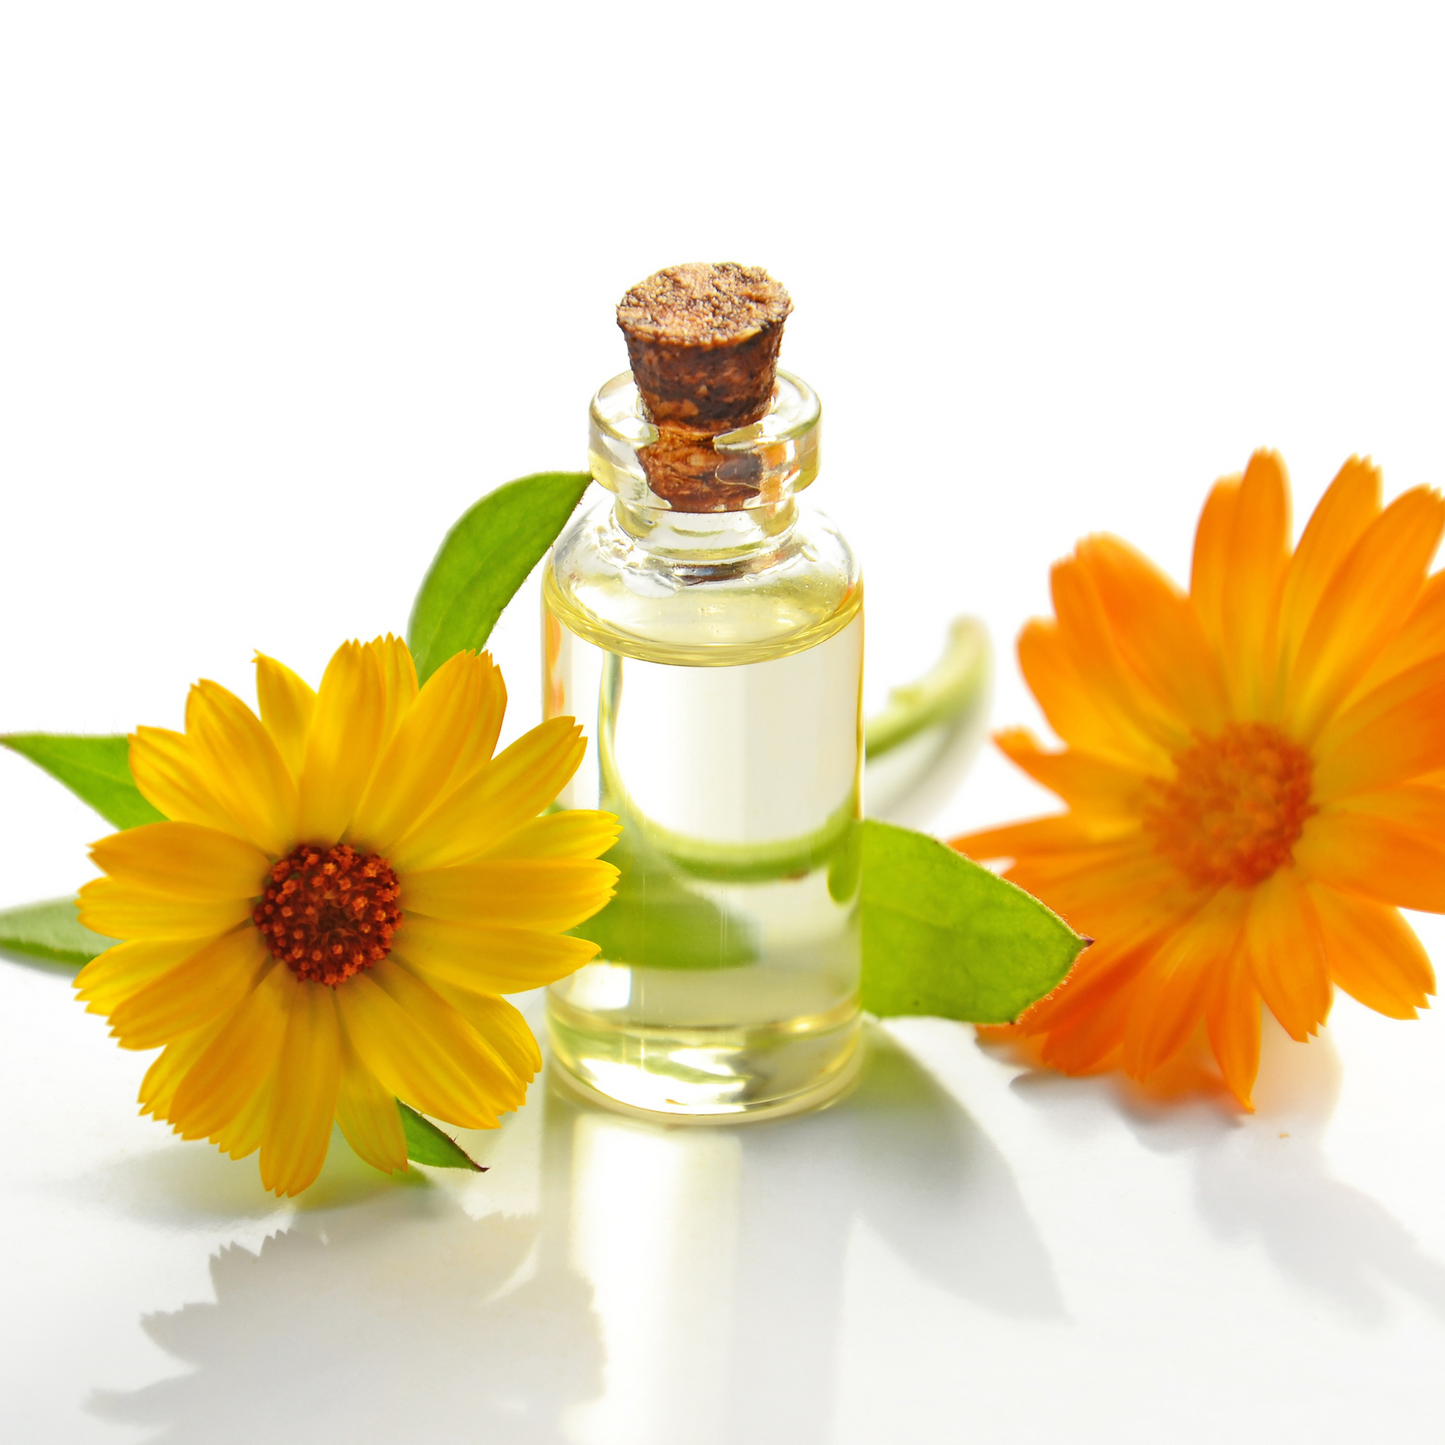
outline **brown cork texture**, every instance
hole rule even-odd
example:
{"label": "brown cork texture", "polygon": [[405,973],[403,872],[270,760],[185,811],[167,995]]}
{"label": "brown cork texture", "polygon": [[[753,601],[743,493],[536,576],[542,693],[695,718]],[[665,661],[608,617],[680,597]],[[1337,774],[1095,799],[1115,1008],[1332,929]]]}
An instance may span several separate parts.
{"label": "brown cork texture", "polygon": [[784,321],[792,309],[788,292],[762,269],[729,263],[694,263],[666,268],[629,290],[617,308],[618,322],[625,335],[633,374],[660,439],[639,453],[651,488],[678,510],[698,512],[739,510],[757,494],[760,468],[753,457],[724,457],[714,450],[711,438],[758,420],[771,406]]}

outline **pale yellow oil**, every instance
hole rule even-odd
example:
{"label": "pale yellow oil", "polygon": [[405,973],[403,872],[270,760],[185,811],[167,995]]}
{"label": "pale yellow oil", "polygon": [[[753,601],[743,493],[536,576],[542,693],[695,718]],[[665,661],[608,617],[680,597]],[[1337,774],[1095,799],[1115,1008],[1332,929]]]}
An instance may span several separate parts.
{"label": "pale yellow oil", "polygon": [[678,631],[649,643],[607,628],[566,598],[548,570],[545,586],[546,713],[574,715],[585,726],[588,754],[558,805],[607,808],[623,819],[624,836],[610,857],[624,870],[616,900],[576,932],[603,945],[599,958],[549,991],[551,1050],[573,1084],[614,1104],[695,1122],[727,1122],[814,1106],[846,1088],[856,1064],[859,1017],[858,817],[861,746],[859,719],[863,629],[860,592],[827,616],[797,616],[770,639],[768,620],[788,611],[775,594],[729,610],[721,632],[705,618],[678,616]]}

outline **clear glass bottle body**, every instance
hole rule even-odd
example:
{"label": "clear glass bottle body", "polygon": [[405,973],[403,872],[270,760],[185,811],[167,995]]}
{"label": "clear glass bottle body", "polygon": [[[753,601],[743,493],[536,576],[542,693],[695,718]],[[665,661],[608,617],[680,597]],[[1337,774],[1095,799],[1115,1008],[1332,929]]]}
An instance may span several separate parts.
{"label": "clear glass bottle body", "polygon": [[637,456],[649,436],[628,377],[609,383],[593,402],[593,475],[612,491],[578,516],[559,540],[544,576],[545,713],[578,717],[588,738],[588,753],[559,805],[608,808],[623,821],[624,835],[610,857],[623,870],[616,899],[576,932],[602,944],[600,958],[550,990],[548,1024],[553,1056],[576,1085],[616,1106],[696,1122],[729,1122],[812,1107],[842,1092],[856,1068],[859,1019],[858,819],[861,766],[862,587],[855,557],[826,519],[800,506],[794,494],[816,474],[818,413],[811,391],[784,373],[770,418],[717,441],[718,452],[751,457],[758,497],[737,511],[675,512],[650,492]]}

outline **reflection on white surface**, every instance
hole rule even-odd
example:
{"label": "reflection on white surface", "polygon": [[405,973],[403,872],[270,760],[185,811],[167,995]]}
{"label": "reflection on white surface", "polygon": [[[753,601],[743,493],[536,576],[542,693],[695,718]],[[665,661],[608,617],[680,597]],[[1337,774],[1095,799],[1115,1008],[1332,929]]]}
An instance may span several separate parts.
{"label": "reflection on white surface", "polygon": [[[1338,1007],[1330,1033],[1306,1047],[1270,1037],[1253,1119],[1203,1099],[1158,1106],[1111,1081],[1024,1073],[977,1048],[968,1029],[930,1019],[871,1028],[867,1068],[855,1094],[822,1114],[729,1129],[660,1128],[599,1111],[544,1088],[499,1132],[465,1136],[491,1170],[392,1184],[338,1149],[316,1189],[293,1205],[262,1194],[254,1171],[128,1115],[126,1073],[144,1066],[94,1036],[28,1113],[13,1115],[0,1236],[7,1289],[17,1302],[2,1357],[6,1439],[220,1445],[484,1441],[510,1445],[775,1445],[876,1445],[966,1437],[1017,1445],[1052,1439],[1107,1445],[1278,1439],[1292,1427],[1353,1445],[1388,1417],[1393,1440],[1433,1440],[1429,1407],[1445,1329],[1445,1237],[1436,1226],[1437,1113],[1395,1109],[1405,1077],[1423,1099],[1445,1091],[1432,1034]],[[27,1025],[0,1054],[0,1085],[15,1096],[77,1030],[61,982],[23,969],[0,975],[0,1005]],[[1351,1065],[1341,1092],[1335,1039]]]}

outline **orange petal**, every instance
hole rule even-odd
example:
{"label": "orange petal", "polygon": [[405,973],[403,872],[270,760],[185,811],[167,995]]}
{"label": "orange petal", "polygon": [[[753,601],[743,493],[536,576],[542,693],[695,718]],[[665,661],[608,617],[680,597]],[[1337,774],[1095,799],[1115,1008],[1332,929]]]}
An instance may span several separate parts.
{"label": "orange petal", "polygon": [[1133,988],[1131,1006],[1123,1042],[1124,1069],[1135,1079],[1146,1079],[1181,1048],[1203,1018],[1206,998],[1218,969],[1226,963],[1237,948],[1244,923],[1247,895],[1233,888],[1220,889],[1188,922],[1167,938],[1149,960]]}
{"label": "orange petal", "polygon": [[1312,883],[1308,887],[1310,901],[1319,920],[1329,971],[1335,983],[1368,1007],[1391,1018],[1415,1018],[1417,1009],[1428,1006],[1426,996],[1436,993],[1436,979],[1429,958],[1412,929],[1394,908]]}
{"label": "orange petal", "polygon": [[1244,953],[1237,952],[1219,968],[1206,1001],[1206,1024],[1211,1047],[1229,1089],[1244,1108],[1253,1112],[1252,1089],[1257,1076],[1260,1056],[1262,1012],[1261,998]]}
{"label": "orange petal", "polygon": [[1296,864],[1304,873],[1334,888],[1365,894],[1381,903],[1432,912],[1445,912],[1445,837],[1438,833],[1431,836],[1380,812],[1350,811],[1338,807],[1327,809],[1309,820],[1293,851]]}
{"label": "orange petal", "polygon": [[1168,750],[1141,739],[1137,731],[1121,724],[1084,674],[1066,646],[1058,624],[1050,619],[1032,619],[1023,629],[1016,644],[1020,665],[1030,688],[1055,733],[1072,747],[1126,767],[1148,772],[1167,772]]}
{"label": "orange petal", "polygon": [[1196,532],[1191,571],[1190,600],[1206,636],[1217,653],[1223,653],[1223,600],[1228,570],[1228,550],[1242,479],[1238,473],[1218,480],[1207,497]]}
{"label": "orange petal", "polygon": [[1073,749],[1057,752],[1045,751],[1028,730],[1016,727],[1002,730],[994,735],[994,742],[1009,759],[1075,810],[1097,814],[1137,817],[1143,804],[1145,775],[1137,770]]}
{"label": "orange petal", "polygon": [[[949,840],[949,846],[977,861],[1033,856],[1042,853],[1072,853],[1090,846],[1095,841],[1087,828],[1085,819],[1076,813],[1052,815],[961,835]],[[1137,824],[1129,820],[1131,831],[1137,831]],[[1097,841],[1112,841],[1106,838]]]}
{"label": "orange petal", "polygon": [[1076,548],[1079,562],[1089,576],[1107,617],[1112,635],[1125,663],[1159,701],[1169,715],[1182,721],[1188,731],[1216,732],[1227,719],[1227,700],[1217,658],[1186,595],[1146,557],[1116,537],[1100,535],[1085,538]]}
{"label": "orange petal", "polygon": [[1314,1033],[1330,1012],[1332,995],[1319,926],[1302,886],[1302,880],[1294,868],[1284,866],[1252,890],[1243,946],[1253,981],[1265,1003],[1292,1038],[1302,1042]]}
{"label": "orange petal", "polygon": [[1381,477],[1379,469],[1366,460],[1354,456],[1347,461],[1324,494],[1306,526],[1288,566],[1282,590],[1279,623],[1281,668],[1289,672],[1325,589],[1362,534],[1380,512]]}
{"label": "orange petal", "polygon": [[1287,691],[1286,723],[1292,735],[1305,742],[1313,739],[1405,623],[1424,584],[1426,570],[1445,529],[1445,499],[1421,487],[1399,497],[1371,523],[1324,590],[1298,651]]}
{"label": "orange petal", "polygon": [[1351,704],[1392,678],[1445,653],[1445,572],[1437,572],[1427,579],[1400,631],[1370,666],[1347,700]]}
{"label": "orange petal", "polygon": [[1124,662],[1113,627],[1089,571],[1074,557],[1055,564],[1051,572],[1051,588],[1061,641],[1087,685],[1116,728],[1131,739],[1136,749],[1151,755],[1162,750],[1166,756],[1189,742],[1189,727],[1140,684]]}
{"label": "orange petal", "polygon": [[1226,569],[1220,605],[1223,668],[1235,720],[1262,717],[1273,698],[1274,648],[1280,590],[1289,556],[1290,528],[1289,488],[1283,461],[1275,451],[1259,450],[1252,455],[1240,485],[1226,551]]}
{"label": "orange petal", "polygon": [[1445,656],[1434,657],[1385,682],[1327,725],[1312,748],[1316,760],[1313,798],[1323,804],[1361,791],[1376,791],[1415,779],[1445,767]]}

